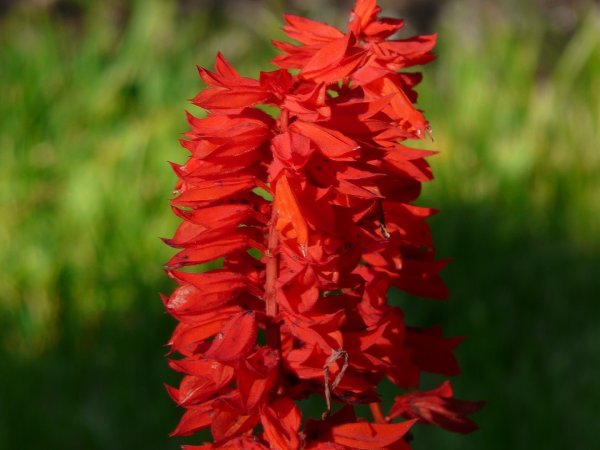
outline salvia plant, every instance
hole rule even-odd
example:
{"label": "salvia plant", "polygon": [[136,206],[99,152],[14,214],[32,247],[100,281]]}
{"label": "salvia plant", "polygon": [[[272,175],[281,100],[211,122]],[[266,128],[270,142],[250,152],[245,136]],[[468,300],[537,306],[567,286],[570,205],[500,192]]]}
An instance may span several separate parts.
{"label": "salvia plant", "polygon": [[[164,301],[167,311],[179,321],[169,343],[172,355],[170,366],[184,375],[178,388],[167,387],[171,397],[186,410],[172,435],[187,436],[209,427],[214,442],[183,449],[409,449],[410,430],[416,423],[431,424],[462,434],[478,428],[467,416],[481,408],[482,403],[454,399],[449,380],[432,390],[418,390],[422,371],[449,377],[460,373],[453,351],[462,339],[444,337],[439,327],[421,328],[405,325],[403,312],[385,299],[391,286],[418,297],[447,298],[448,292],[439,274],[447,261],[437,260],[427,219],[436,211],[413,205],[421,191],[421,183],[433,179],[426,157],[434,153],[405,146],[405,140],[423,139],[430,132],[428,123],[415,105],[420,74],[400,70],[432,61],[435,35],[398,40],[389,38],[404,26],[402,20],[380,17],[376,0],[356,0],[346,34],[330,25],[286,14],[284,32],[300,44],[273,42],[282,53],[272,61],[280,70],[261,73],[258,80],[241,76],[220,53],[213,72],[200,67],[200,77],[209,86],[191,101],[208,112],[205,118],[188,117],[191,129],[180,143],[191,153],[185,165],[172,164],[178,178],[172,210],[182,221],[168,245],[180,249],[165,267],[178,286]],[[383,412],[377,387],[386,378],[399,389],[390,410]],[[315,395],[324,399],[321,417],[303,418],[298,402]],[[370,405],[370,419],[357,417],[355,405]],[[214,269],[202,271],[188,268],[208,264]],[[277,109],[276,118],[266,112]]]}

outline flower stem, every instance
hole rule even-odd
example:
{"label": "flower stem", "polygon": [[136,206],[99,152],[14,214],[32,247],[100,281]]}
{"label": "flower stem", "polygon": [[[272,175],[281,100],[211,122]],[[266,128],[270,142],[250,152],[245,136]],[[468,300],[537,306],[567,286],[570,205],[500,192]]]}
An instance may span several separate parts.
{"label": "flower stem", "polygon": [[277,216],[277,211],[273,202],[272,209],[272,213],[269,225],[267,251],[265,255],[267,259],[266,264],[266,278],[265,293],[266,313],[268,320],[266,326],[266,331],[267,345],[275,351],[280,352],[280,336],[279,325],[277,324],[276,317],[278,313],[276,282],[278,276],[279,264],[278,243],[278,232],[276,228]]}
{"label": "flower stem", "polygon": [[279,123],[280,131],[284,133],[288,131],[289,113],[290,112],[286,109],[282,108],[280,114],[279,119]]}
{"label": "flower stem", "polygon": [[387,423],[387,422],[383,414],[380,403],[376,402],[374,402],[369,404],[370,409],[373,417],[376,423],[380,423],[383,424]]}
{"label": "flower stem", "polygon": [[[269,223],[267,249],[266,254],[266,272],[265,291],[266,315],[268,320],[266,326],[266,330],[267,346],[281,354],[281,343],[279,325],[276,318],[278,313],[276,281],[279,274],[279,254],[278,249],[279,241],[276,226],[278,215],[274,199],[276,194],[275,189],[272,193],[273,197],[271,218]],[[279,122],[280,132],[286,132],[288,126],[289,112],[282,108],[280,113]]]}

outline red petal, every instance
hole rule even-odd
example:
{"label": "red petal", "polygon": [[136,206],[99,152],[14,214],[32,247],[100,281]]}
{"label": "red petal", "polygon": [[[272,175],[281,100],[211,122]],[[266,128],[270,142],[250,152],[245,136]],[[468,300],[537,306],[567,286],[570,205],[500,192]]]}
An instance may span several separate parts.
{"label": "red petal", "polygon": [[374,39],[375,41],[379,41],[384,39],[390,36],[401,29],[404,25],[404,21],[401,19],[383,18],[378,21],[372,22],[367,25],[363,32],[370,39]]}
{"label": "red petal", "polygon": [[281,233],[286,233],[286,229],[290,224],[294,231],[293,235],[288,233],[288,237],[295,238],[301,248],[305,253],[308,240],[308,228],[293,191],[285,174],[277,181],[275,193],[275,206],[278,215],[277,228]]}
{"label": "red petal", "polygon": [[312,123],[298,121],[293,123],[290,128],[312,140],[323,154],[330,158],[334,159],[345,160],[351,158],[357,154],[360,147],[356,142],[338,131],[320,126]]}
{"label": "red petal", "polygon": [[231,79],[240,77],[239,73],[229,63],[221,52],[218,52],[215,62],[215,67],[218,73],[226,77]]}
{"label": "red petal", "polygon": [[300,448],[302,443],[299,437],[298,432],[301,421],[301,415],[299,410],[293,401],[288,398],[279,398],[261,409],[261,422],[263,426],[265,438],[270,444],[272,449],[283,450],[296,450]]}
{"label": "red petal", "polygon": [[252,106],[259,103],[265,103],[270,97],[270,93],[264,91],[261,87],[255,88],[239,88],[233,89],[213,88],[204,90],[193,99],[192,103],[202,108],[209,110],[223,109],[228,110],[234,110]]}
{"label": "red petal", "polygon": [[344,78],[350,74],[360,63],[366,55],[366,51],[353,47],[355,40],[352,36],[348,35],[346,37],[333,41],[319,49],[302,68],[300,74],[303,78],[312,80],[318,83],[321,82],[332,83]]}
{"label": "red petal", "polygon": [[245,435],[232,440],[230,440],[223,444],[216,447],[210,447],[213,448],[217,448],[221,450],[269,450],[269,447],[266,446],[259,442],[255,436],[249,436]]}
{"label": "red petal", "polygon": [[[305,165],[312,153],[311,142],[307,137],[297,133],[290,132],[286,132],[276,136],[272,141],[271,149],[277,161],[281,161],[283,165],[294,171],[298,171]],[[270,167],[269,171],[270,179],[274,179],[280,174]]]}
{"label": "red petal", "polygon": [[345,37],[342,32],[336,28],[330,25],[312,20],[296,15],[287,14],[283,16],[287,24],[283,27],[283,31],[292,38],[304,44],[325,44],[337,39]]}
{"label": "red petal", "polygon": [[270,97],[270,93],[265,90],[258,81],[251,78],[241,77],[225,59],[219,52],[215,62],[216,72],[212,73],[205,69],[199,68],[200,75],[203,81],[211,87],[203,91],[191,101],[193,103],[205,109],[219,109],[232,110],[244,108],[259,103],[264,102]]}
{"label": "red petal", "polygon": [[243,251],[248,248],[248,239],[245,235],[240,234],[229,237],[222,237],[219,239],[211,242],[185,249],[177,254],[167,262],[166,269],[173,269],[191,265],[195,265],[205,263],[230,254],[236,252]]}
{"label": "red petal", "polygon": [[[239,435],[254,428],[259,421],[258,415],[243,415],[236,411],[231,411],[226,409],[224,410],[219,410],[214,416],[211,426],[211,431],[215,441],[217,442],[226,440]],[[225,446],[225,448],[245,449],[245,447],[229,447]]]}
{"label": "red petal", "polygon": [[279,363],[279,358],[277,353],[270,349],[266,348],[261,348],[255,353],[240,363],[237,372],[237,385],[241,401],[246,410],[251,410],[259,403],[270,390],[277,379]]}
{"label": "red petal", "polygon": [[229,306],[215,311],[195,316],[186,317],[182,318],[189,321],[178,324],[168,344],[172,347],[172,351],[177,351],[184,354],[187,354],[205,340],[215,335],[222,329],[223,325],[229,321],[232,316],[240,312],[241,308],[238,306]]}
{"label": "red petal", "polygon": [[335,426],[331,430],[332,441],[356,449],[380,449],[392,444],[401,439],[409,430],[417,420],[411,420],[395,424],[382,424],[362,422],[352,423]]}
{"label": "red petal", "polygon": [[301,72],[303,77],[318,83],[334,83],[351,75],[363,61],[367,54],[365,50],[353,50],[353,52],[338,62],[336,62],[320,67],[316,67],[314,70]]}
{"label": "red petal", "polygon": [[382,84],[380,89],[382,95],[386,95],[395,94],[390,101],[391,107],[395,114],[394,119],[408,123],[410,127],[416,131],[418,137],[424,137],[424,132],[428,129],[428,125],[422,113],[416,109],[410,100],[398,84],[394,82],[391,78],[387,77],[381,79]]}
{"label": "red petal", "polygon": [[[176,370],[185,372],[191,375],[183,378],[177,391],[176,396],[172,395],[176,402],[182,406],[187,406],[199,404],[209,399],[230,383],[234,375],[234,371],[231,367],[222,365],[214,361],[199,360],[193,361],[186,360],[176,361],[172,360],[168,364]],[[169,392],[173,395],[173,389]]]}
{"label": "red petal", "polygon": [[307,46],[303,45],[297,46],[287,42],[276,41],[272,41],[273,45],[278,49],[289,54],[277,55],[272,61],[273,64],[284,69],[289,69],[293,68],[300,69],[311,59],[314,54],[321,46],[315,45]]}
{"label": "red petal", "polygon": [[431,35],[423,35],[401,40],[392,40],[378,44],[387,51],[393,52],[406,58],[410,56],[422,55],[430,51],[435,47],[437,37],[436,33]]}
{"label": "red petal", "polygon": [[313,442],[305,449],[309,450],[346,450],[349,448],[348,447],[337,444],[330,442]]}
{"label": "red petal", "polygon": [[209,348],[204,355],[205,358],[214,359],[218,361],[225,362],[233,361],[241,358],[247,355],[256,344],[257,332],[257,325],[254,312],[247,311],[232,318],[223,328],[222,332],[217,335]]}
{"label": "red petal", "polygon": [[212,202],[217,200],[221,200],[239,193],[245,190],[249,190],[256,187],[256,182],[255,177],[248,175],[231,178],[226,178],[215,180],[197,182],[189,189],[184,192],[178,197],[171,201],[171,205],[192,207],[200,203]]}
{"label": "red petal", "polygon": [[213,361],[203,360],[205,359],[197,360],[184,359],[180,360],[169,360],[169,366],[175,370],[198,377],[217,380],[223,378],[230,378],[233,374],[233,369],[229,366]]}
{"label": "red petal", "polygon": [[187,283],[175,289],[166,305],[168,311],[173,315],[200,314],[221,307],[234,299],[238,293],[246,287],[246,283],[244,279],[241,275],[231,272],[222,272],[218,271],[199,274],[191,274],[181,273],[179,278],[190,280],[192,284]]}
{"label": "red petal", "polygon": [[371,22],[375,19],[380,10],[377,4],[376,0],[356,0],[356,2],[351,15],[352,19],[351,26],[350,27],[354,33],[359,33]]}
{"label": "red petal", "polygon": [[213,412],[212,402],[208,402],[198,407],[192,407],[185,412],[176,428],[170,435],[173,436],[187,436],[211,425],[213,418],[214,410]]}
{"label": "red petal", "polygon": [[225,204],[215,206],[190,210],[181,210],[174,207],[174,212],[181,218],[194,224],[199,225],[205,229],[213,229],[236,228],[242,223],[252,217],[265,223],[267,222],[262,215],[256,213],[249,205],[239,204]]}
{"label": "red petal", "polygon": [[484,406],[485,402],[481,401],[465,401],[452,398],[453,394],[450,382],[446,381],[439,387],[433,390],[422,392],[417,392],[403,395],[396,398],[389,415],[390,419],[401,416],[408,418],[415,418],[425,423],[429,423],[454,432],[466,434],[476,430],[478,425],[466,416],[476,412]]}
{"label": "red petal", "polygon": [[346,56],[350,43],[350,36],[346,36],[330,42],[315,53],[308,63],[303,68],[300,73],[303,75],[318,72],[326,67],[339,62]]}

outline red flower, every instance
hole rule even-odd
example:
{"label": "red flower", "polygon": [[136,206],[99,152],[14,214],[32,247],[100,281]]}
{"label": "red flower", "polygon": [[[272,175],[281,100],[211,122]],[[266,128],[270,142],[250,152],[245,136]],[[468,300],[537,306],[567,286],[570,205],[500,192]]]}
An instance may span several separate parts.
{"label": "red flower", "polygon": [[452,398],[453,392],[450,382],[446,381],[439,387],[430,391],[410,393],[396,397],[388,418],[392,419],[400,416],[411,419],[417,419],[422,422],[436,425],[442,428],[459,433],[470,433],[478,428],[476,424],[466,416],[476,412],[484,406],[485,402],[479,401],[475,402],[460,400]]}
{"label": "red flower", "polygon": [[[446,262],[437,260],[427,220],[435,211],[411,204],[420,194],[421,183],[433,179],[425,158],[434,152],[410,149],[402,141],[423,138],[430,128],[422,113],[414,105],[419,74],[397,72],[403,68],[431,61],[435,35],[401,40],[386,40],[404,25],[401,20],[381,18],[374,0],[356,0],[347,34],[331,26],[288,14],[284,31],[301,44],[275,43],[284,53],[273,60],[281,69],[261,74],[258,80],[241,76],[219,53],[213,72],[200,67],[200,77],[209,86],[192,101],[209,112],[202,120],[188,115],[191,128],[181,143],[191,154],[185,165],[171,164],[179,180],[171,207],[183,221],[167,244],[179,249],[165,267],[178,286],[170,296],[163,298],[167,311],[180,321],[170,341],[173,369],[185,374],[178,388],[167,387],[172,399],[186,410],[173,435],[190,435],[209,427],[215,443],[183,449],[217,448],[232,449],[409,449],[406,434],[416,421],[434,423],[455,431],[470,431],[474,428],[467,416],[481,404],[454,400],[447,384],[440,390],[400,395],[386,418],[380,408],[377,386],[385,377],[401,389],[418,388],[421,371],[451,376],[460,372],[452,351],[461,338],[443,338],[440,328],[419,329],[405,325],[402,310],[387,303],[387,291],[392,285],[410,294],[445,299],[449,295],[439,275]],[[326,403],[321,420],[303,419],[296,402],[314,394],[322,396]],[[370,403],[373,422],[355,417],[353,404]],[[257,107],[266,104],[281,110],[276,120]],[[185,268],[211,262],[214,268],[198,274]],[[336,414],[330,415],[334,401],[344,405]],[[400,415],[410,420],[392,424]]]}

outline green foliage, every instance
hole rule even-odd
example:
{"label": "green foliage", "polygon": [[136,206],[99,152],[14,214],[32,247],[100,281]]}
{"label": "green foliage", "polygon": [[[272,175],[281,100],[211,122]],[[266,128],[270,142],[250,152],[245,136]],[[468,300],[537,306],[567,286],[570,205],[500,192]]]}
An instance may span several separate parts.
{"label": "green foliage", "polygon": [[[235,11],[230,18],[220,9],[182,13],[172,1],[135,1],[126,10],[110,2],[80,2],[77,16],[62,19],[40,7],[21,7],[0,18],[0,324],[0,449],[74,449],[177,448],[177,442],[166,437],[179,414],[162,389],[161,382],[174,381],[162,358],[173,323],[163,314],[158,292],[171,289],[160,267],[171,252],[157,237],[170,235],[176,226],[167,205],[174,179],[165,161],[185,158],[175,140],[186,128],[183,111],[200,87],[193,65],[211,65],[214,54],[221,49],[243,73],[255,74],[272,58],[267,40],[278,36],[278,18],[262,12],[246,22],[246,11]],[[439,20],[439,61],[426,70],[421,102],[432,125],[439,155],[431,160],[438,180],[426,188],[425,204],[438,206],[444,213],[431,221],[441,255],[455,258],[445,275],[455,299],[441,308],[401,296],[410,320],[423,324],[442,323],[450,333],[468,336],[458,353],[465,374],[457,381],[461,397],[488,399],[490,403],[477,419],[483,429],[466,439],[427,429],[417,432],[414,448],[513,449],[586,447],[595,442],[595,430],[587,425],[600,419],[600,389],[595,387],[600,368],[597,294],[600,281],[600,115],[600,12],[590,9],[557,54],[550,57],[546,43],[553,30],[541,17],[530,16],[526,26],[482,16],[472,22],[460,8],[448,8]]]}

